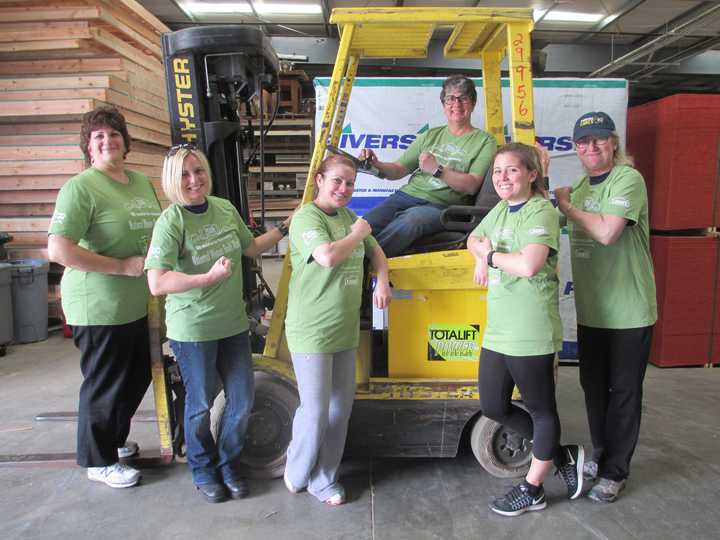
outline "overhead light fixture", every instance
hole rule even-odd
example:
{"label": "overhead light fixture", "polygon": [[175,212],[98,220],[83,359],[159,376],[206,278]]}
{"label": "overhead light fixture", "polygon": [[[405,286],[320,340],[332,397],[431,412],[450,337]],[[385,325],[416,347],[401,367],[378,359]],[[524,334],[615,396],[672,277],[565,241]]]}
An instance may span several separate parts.
{"label": "overhead light fixture", "polygon": [[568,22],[597,22],[604,18],[605,14],[599,14],[575,12],[557,11],[553,10],[549,11],[543,18],[542,15],[548,10],[534,10],[534,19],[538,20],[541,16],[543,21]]}
{"label": "overhead light fixture", "polygon": [[224,3],[214,2],[183,2],[182,5],[185,11],[194,14],[252,14],[252,9],[247,2]]}
{"label": "overhead light fixture", "polygon": [[322,8],[320,4],[298,3],[269,3],[254,1],[253,4],[256,11],[262,14],[273,14],[277,15],[282,14],[322,14]]}
{"label": "overhead light fixture", "polygon": [[183,2],[182,6],[186,12],[190,12],[194,14],[253,14],[253,9],[256,13],[264,15],[303,14],[322,14],[322,9],[319,4],[299,3],[268,3],[256,1],[252,1],[252,7],[248,1],[221,3],[219,2],[208,2],[192,1],[190,2]]}

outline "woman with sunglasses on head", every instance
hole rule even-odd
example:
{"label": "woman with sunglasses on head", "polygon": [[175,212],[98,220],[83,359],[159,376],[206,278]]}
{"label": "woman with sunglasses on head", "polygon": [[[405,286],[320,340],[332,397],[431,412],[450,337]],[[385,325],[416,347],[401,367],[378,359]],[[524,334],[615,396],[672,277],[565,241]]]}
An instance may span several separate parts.
{"label": "woman with sunglasses on head", "polygon": [[372,149],[366,148],[361,151],[360,159],[367,159],[388,179],[397,180],[410,175],[409,182],[363,216],[371,226],[373,234],[388,257],[400,256],[416,240],[424,236],[443,231],[440,215],[445,208],[451,205],[466,205],[474,203],[474,195],[479,191],[487,171],[490,166],[497,147],[495,139],[488,133],[473,126],[471,117],[477,101],[477,93],[473,80],[461,75],[453,75],[443,81],[440,99],[448,125],[431,128],[418,135],[396,162],[381,162]]}
{"label": "woman with sunglasses on head", "polygon": [[72,327],[74,344],[80,349],[83,380],[80,391],[77,438],[77,464],[87,469],[87,478],[118,489],[136,485],[140,479],[140,471],[118,462],[119,458],[130,457],[138,453],[138,444],[127,440],[131,421],[151,381],[147,316],[148,288],[143,273],[144,259],[153,227],[161,209],[152,185],[146,175],[125,168],[125,159],[130,149],[130,138],[125,119],[115,108],[103,107],[84,114],[81,127],[80,145],[89,167],[65,183],[59,193],[49,230],[48,253],[50,260],[65,266],[61,284],[62,304],[67,323]]}
{"label": "woman with sunglasses on head", "polygon": [[355,393],[355,357],[359,342],[359,329],[364,257],[368,257],[378,276],[372,300],[377,308],[384,309],[390,301],[387,262],[382,250],[371,236],[369,224],[346,207],[353,194],[356,172],[354,163],[346,157],[334,155],[322,161],[315,177],[316,195],[313,202],[302,207],[296,214],[290,228],[290,240],[292,268],[286,322],[286,335],[298,386],[300,405],[295,414],[284,479],[287,489],[294,494],[305,488],[320,501],[332,506],[345,503],[345,492],[338,480],[338,470],[344,449],[348,423]]}
{"label": "woman with sunglasses on head", "polygon": [[[577,499],[582,489],[583,447],[576,445],[560,446],[561,429],[555,399],[554,358],[562,343],[559,307],[557,265],[560,232],[556,211],[546,197],[540,155],[535,148],[519,143],[511,143],[499,148],[493,166],[493,184],[501,200],[473,232],[468,241],[468,248],[476,259],[475,282],[488,288],[487,303],[487,321],[480,358],[479,381],[482,413],[533,441],[531,466],[525,480],[491,503],[490,509],[504,516],[516,516],[528,511],[542,510],[546,505],[543,481],[554,466],[566,485],[569,499]],[[514,384],[519,388],[526,410],[511,402]]]}
{"label": "woman with sunglasses on head", "polygon": [[[255,239],[230,201],[210,195],[212,184],[210,167],[204,154],[189,144],[171,148],[163,164],[162,187],[171,204],[161,215],[155,227],[146,265],[150,290],[153,295],[166,295],[166,326],[171,348],[179,364],[186,391],[184,422],[188,462],[197,491],[209,502],[221,502],[228,497],[239,499],[248,495],[248,486],[243,478],[239,462],[253,399],[253,375],[247,316],[243,299],[242,256],[255,257],[278,243],[286,233],[289,220]],[[225,392],[226,404],[217,442],[213,438],[210,431],[210,411],[221,383]]]}
{"label": "woman with sunglasses on head", "polygon": [[593,459],[587,463],[586,476],[599,478],[587,496],[598,502],[614,502],[624,487],[638,438],[641,418],[642,389],[657,312],[655,281],[649,245],[648,201],[644,178],[631,165],[621,149],[613,120],[604,112],[592,112],[579,117],[573,135],[578,155],[586,174],[571,187],[555,189],[559,209],[567,219],[571,248],[571,258],[578,326],[580,381],[584,391],[589,425],[593,444]]}

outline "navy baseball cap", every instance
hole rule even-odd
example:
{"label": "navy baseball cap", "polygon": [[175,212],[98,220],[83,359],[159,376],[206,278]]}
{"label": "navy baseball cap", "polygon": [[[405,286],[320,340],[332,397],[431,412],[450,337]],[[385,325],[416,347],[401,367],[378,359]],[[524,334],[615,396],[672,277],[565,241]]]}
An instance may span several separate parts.
{"label": "navy baseball cap", "polygon": [[613,120],[605,112],[590,112],[583,115],[576,121],[573,133],[573,142],[588,136],[606,138],[610,136],[616,129]]}

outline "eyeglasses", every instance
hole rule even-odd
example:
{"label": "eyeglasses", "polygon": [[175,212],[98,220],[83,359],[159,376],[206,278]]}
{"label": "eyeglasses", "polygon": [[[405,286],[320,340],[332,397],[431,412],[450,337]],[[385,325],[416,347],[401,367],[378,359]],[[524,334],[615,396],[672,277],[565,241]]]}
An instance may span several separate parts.
{"label": "eyeglasses", "polygon": [[575,146],[579,149],[584,150],[592,144],[598,147],[603,147],[610,143],[610,137],[584,137],[575,141]]}
{"label": "eyeglasses", "polygon": [[190,151],[195,151],[198,149],[196,145],[192,143],[184,143],[182,144],[174,145],[169,149],[167,153],[167,157],[172,157],[178,152],[183,149]]}
{"label": "eyeglasses", "polygon": [[447,95],[442,99],[442,103],[446,105],[452,104],[457,102],[465,104],[471,101],[470,96],[466,95],[454,96],[456,95]]}

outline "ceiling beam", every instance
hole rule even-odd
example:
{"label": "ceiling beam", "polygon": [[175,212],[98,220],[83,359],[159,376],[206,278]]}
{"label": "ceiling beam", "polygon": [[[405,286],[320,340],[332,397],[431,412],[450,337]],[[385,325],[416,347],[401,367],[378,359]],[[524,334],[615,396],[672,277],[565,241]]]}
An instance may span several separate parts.
{"label": "ceiling beam", "polygon": [[325,30],[327,37],[332,37],[331,28],[329,23],[330,11],[329,6],[327,0],[320,0],[321,10],[322,8],[322,14],[324,22]]}
{"label": "ceiling beam", "polygon": [[695,12],[693,16],[682,23],[669,29],[666,33],[643,44],[626,54],[610,62],[604,66],[592,72],[588,77],[605,77],[630,64],[634,63],[640,59],[653,54],[660,49],[686,37],[687,33],[696,27],[707,22],[707,17],[720,12],[720,4],[708,2],[704,2],[703,5],[709,4],[701,11]]}
{"label": "ceiling beam", "polygon": [[[597,24],[590,32],[579,37],[574,42],[579,44],[586,42],[598,33],[602,32],[611,25],[615,23],[620,19],[647,1],[645,0],[630,0],[614,13],[610,14]],[[608,20],[611,16],[612,20]]]}
{"label": "ceiling beam", "polygon": [[[716,1],[704,1],[699,4],[675,17],[669,21],[646,33],[650,35],[655,34],[663,34],[667,32],[669,28],[673,28],[683,24],[688,20],[694,18],[699,13],[703,13],[707,9],[717,5],[720,2]],[[632,43],[633,46],[640,46],[651,40],[649,38],[641,38]]]}
{"label": "ceiling beam", "polygon": [[[260,23],[264,22],[263,21],[263,20],[257,12],[254,5],[253,0],[246,0],[246,2],[249,6],[252,12],[253,16],[257,18],[259,22]],[[258,24],[265,35],[270,35],[270,33],[267,26],[263,24],[259,24]]]}
{"label": "ceiling beam", "polygon": [[678,64],[682,62],[714,48],[720,44],[720,36],[709,37],[696,43],[690,47],[686,47],[678,51],[663,58],[657,62],[630,75],[628,78],[635,80],[645,79],[666,68]]}

